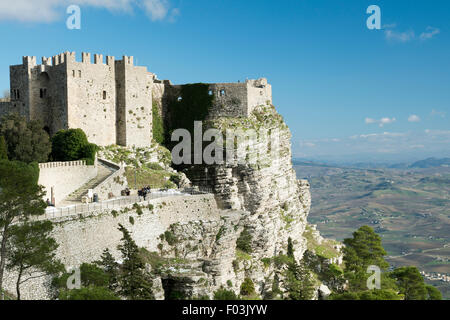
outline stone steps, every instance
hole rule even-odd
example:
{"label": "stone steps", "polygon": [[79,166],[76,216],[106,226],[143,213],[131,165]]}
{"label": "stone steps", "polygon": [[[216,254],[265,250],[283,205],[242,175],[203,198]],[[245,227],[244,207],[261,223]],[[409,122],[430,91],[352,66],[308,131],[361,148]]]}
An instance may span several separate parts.
{"label": "stone steps", "polygon": [[103,164],[99,161],[98,164],[98,172],[97,176],[75,191],[66,198],[65,201],[81,201],[82,197],[87,194],[87,193],[89,189],[93,189],[103,182],[104,181],[111,175],[115,172],[115,170]]}

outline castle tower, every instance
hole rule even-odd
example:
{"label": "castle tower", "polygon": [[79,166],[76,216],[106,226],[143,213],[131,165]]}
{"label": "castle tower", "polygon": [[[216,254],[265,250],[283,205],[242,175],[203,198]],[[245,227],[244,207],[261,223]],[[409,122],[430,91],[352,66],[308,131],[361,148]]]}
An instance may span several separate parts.
{"label": "castle tower", "polygon": [[133,57],[124,56],[122,60],[115,61],[116,77],[117,107],[117,144],[125,146],[147,147],[151,145],[152,137],[152,96],[153,76],[149,73],[145,67],[134,66],[133,61]]}

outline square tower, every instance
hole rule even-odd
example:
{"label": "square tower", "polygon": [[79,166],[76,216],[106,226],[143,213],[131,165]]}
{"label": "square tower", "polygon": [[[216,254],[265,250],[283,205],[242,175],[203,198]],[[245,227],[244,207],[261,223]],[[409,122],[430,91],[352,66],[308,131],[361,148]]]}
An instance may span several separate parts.
{"label": "square tower", "polygon": [[115,62],[116,75],[117,109],[117,144],[125,146],[146,147],[150,146],[152,141],[152,98],[153,74],[149,73],[146,67],[133,66],[133,57],[124,56],[123,59]]}

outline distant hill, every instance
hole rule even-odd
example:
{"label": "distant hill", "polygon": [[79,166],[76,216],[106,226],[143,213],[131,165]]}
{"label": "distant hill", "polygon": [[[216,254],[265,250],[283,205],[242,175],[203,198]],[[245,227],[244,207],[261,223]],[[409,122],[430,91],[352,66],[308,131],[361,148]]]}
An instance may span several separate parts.
{"label": "distant hill", "polygon": [[415,162],[408,167],[411,168],[424,168],[443,167],[450,167],[450,158],[444,158],[440,159],[434,158],[427,158],[429,159],[422,160]]}

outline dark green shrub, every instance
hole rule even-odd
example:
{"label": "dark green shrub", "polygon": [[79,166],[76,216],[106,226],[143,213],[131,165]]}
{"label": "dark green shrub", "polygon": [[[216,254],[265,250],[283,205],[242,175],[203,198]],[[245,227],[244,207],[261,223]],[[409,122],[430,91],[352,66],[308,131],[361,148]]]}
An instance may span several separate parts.
{"label": "dark green shrub", "polygon": [[246,253],[251,254],[252,252],[251,244],[252,240],[252,236],[246,227],[241,233],[236,243],[236,247]]}
{"label": "dark green shrub", "polygon": [[255,289],[253,281],[249,278],[245,278],[243,283],[241,285],[240,290],[240,294],[244,296],[249,296],[255,294]]}
{"label": "dark green shrub", "polygon": [[214,292],[214,300],[239,300],[239,298],[233,291],[222,288],[221,288]]}
{"label": "dark green shrub", "polygon": [[178,240],[174,234],[170,231],[166,231],[164,234],[164,237],[168,244],[172,246],[178,242]]}
{"label": "dark green shrub", "polygon": [[80,267],[81,280],[84,287],[85,286],[107,287],[109,283],[109,276],[102,269],[95,265],[91,264],[83,263]]}
{"label": "dark green shrub", "polygon": [[87,161],[87,164],[93,165],[95,160],[95,155],[99,148],[94,144],[89,143],[86,135],[83,130],[79,129],[69,129],[67,130],[62,130],[58,131],[52,139],[52,157],[54,161],[74,161],[83,159]]}
{"label": "dark green shrub", "polygon": [[59,296],[59,300],[120,300],[113,292],[106,288],[102,287],[88,287],[86,288],[77,289],[71,290],[66,290],[61,292]]}

